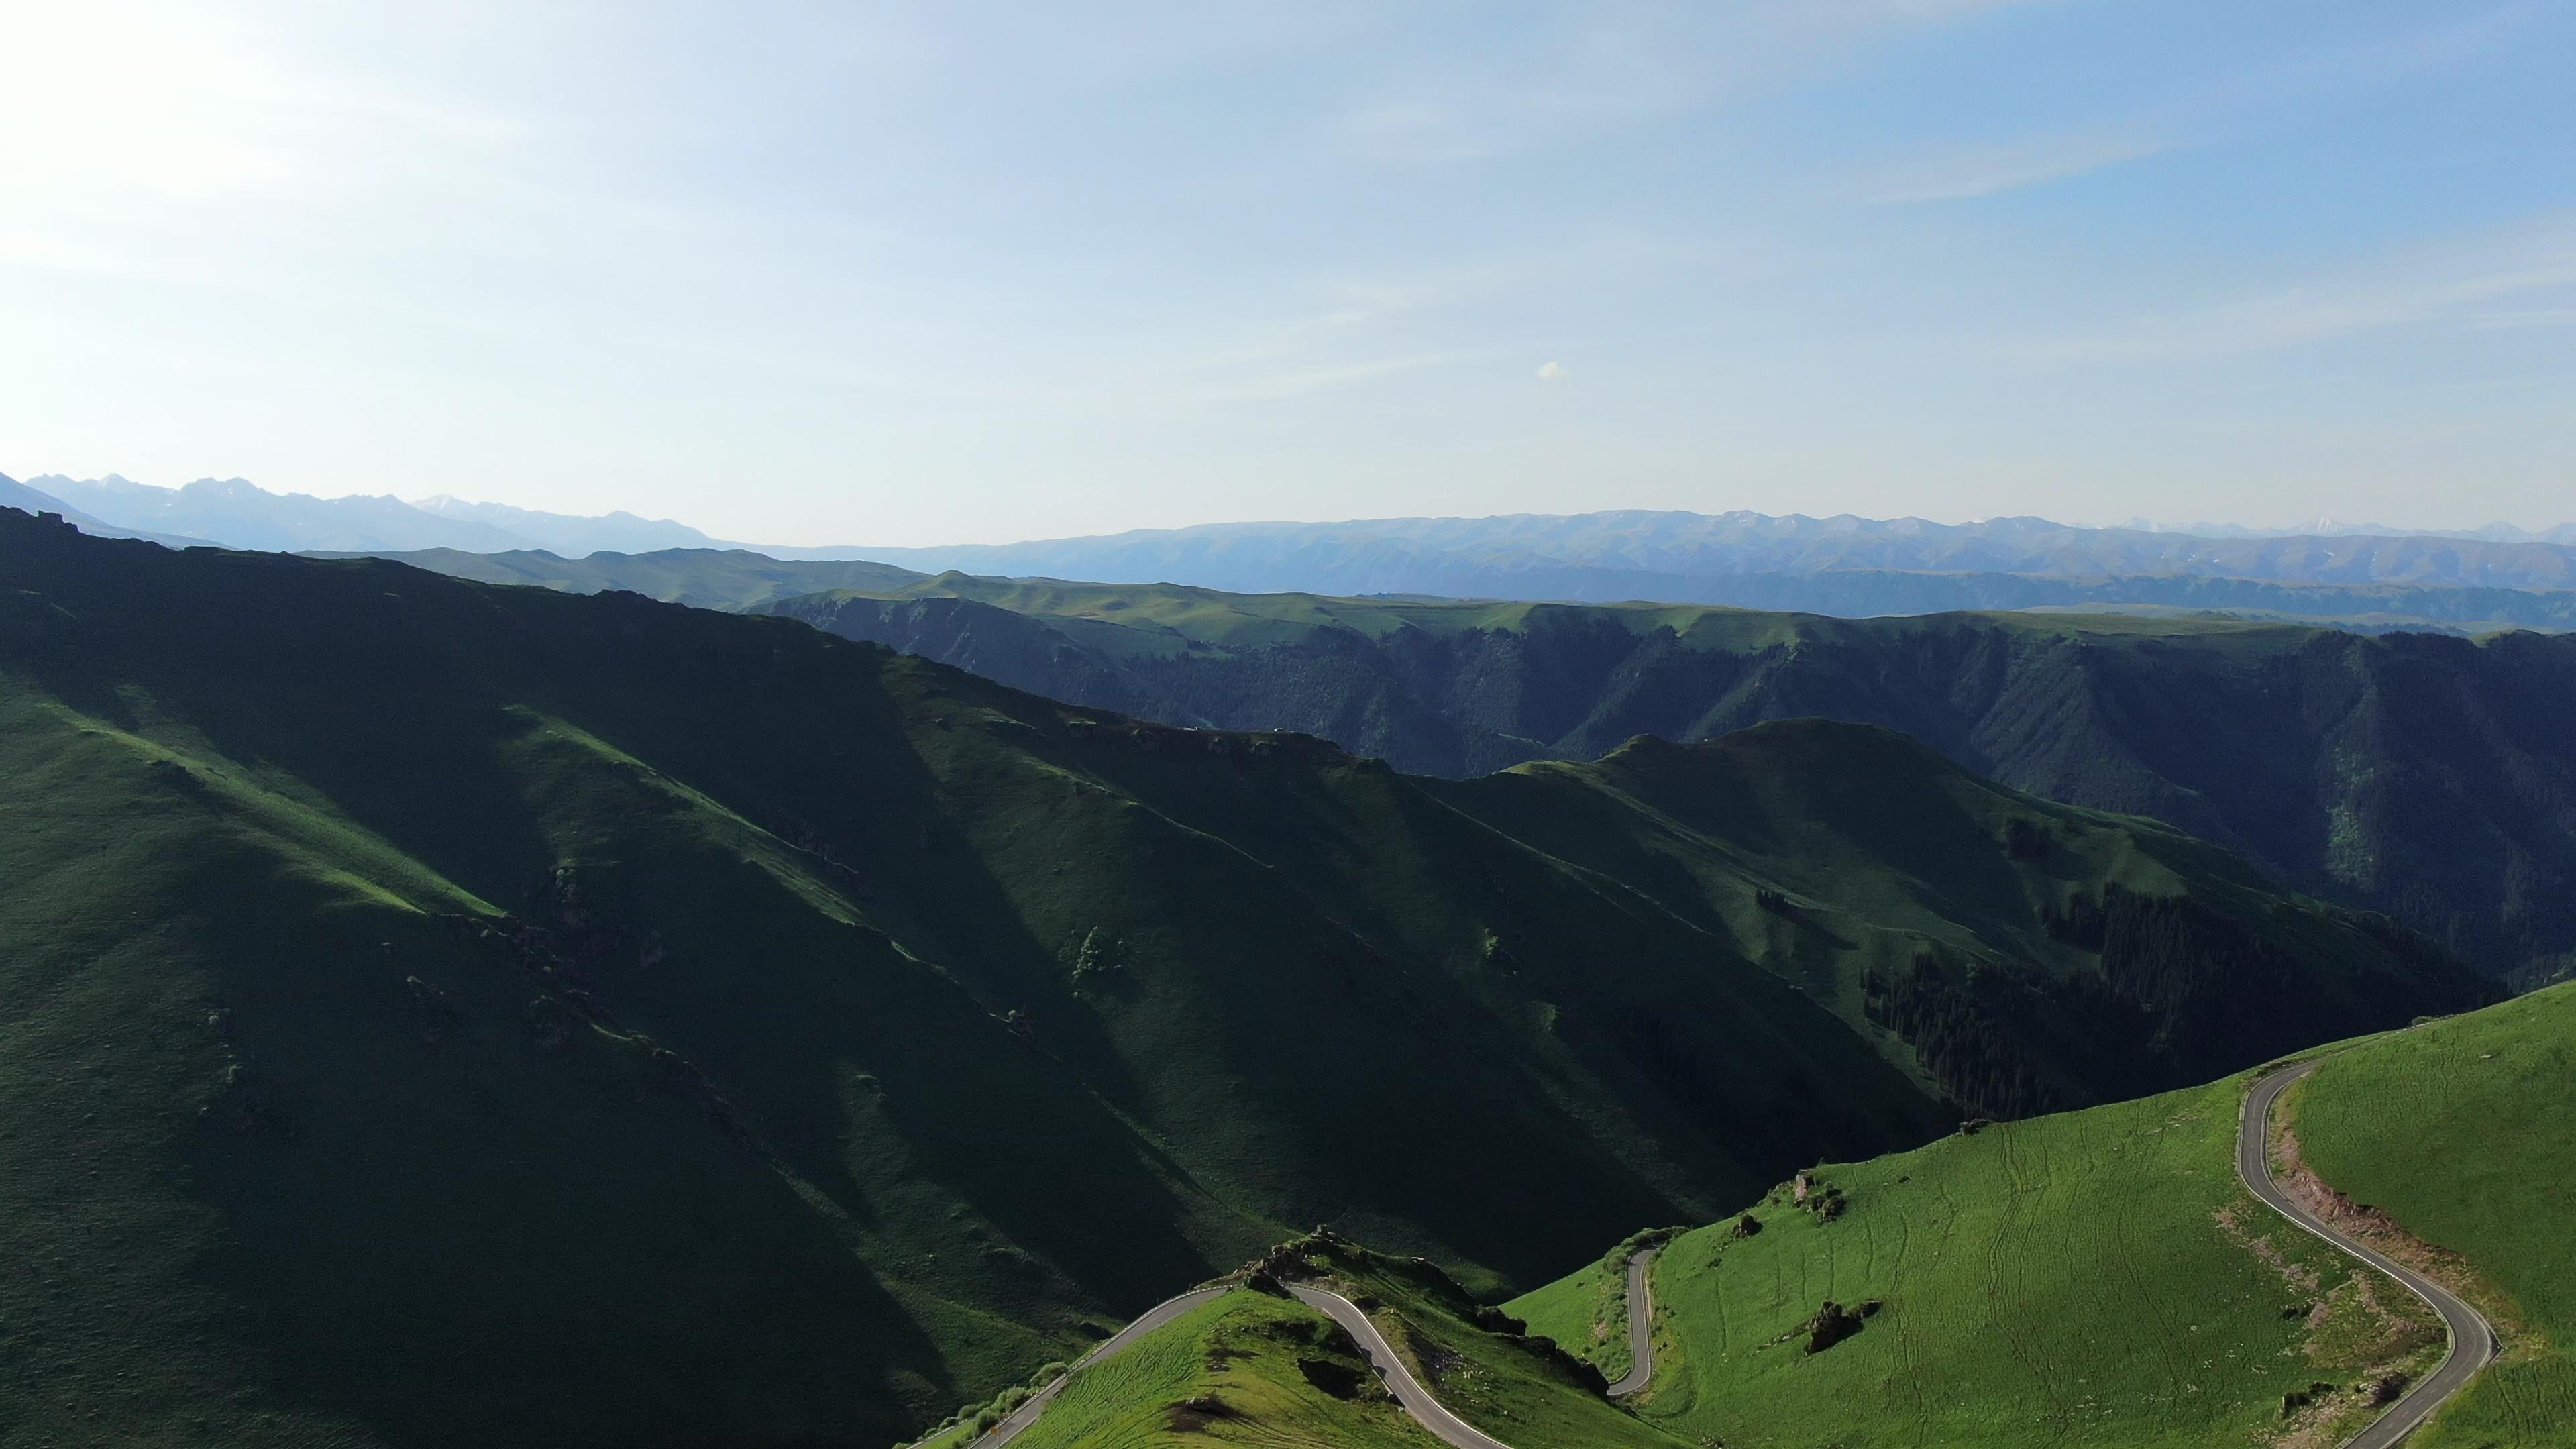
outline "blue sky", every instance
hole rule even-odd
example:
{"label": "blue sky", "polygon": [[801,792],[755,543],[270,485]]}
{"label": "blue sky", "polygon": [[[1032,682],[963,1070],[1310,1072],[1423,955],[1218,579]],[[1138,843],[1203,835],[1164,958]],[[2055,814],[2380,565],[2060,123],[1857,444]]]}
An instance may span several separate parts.
{"label": "blue sky", "polygon": [[2576,5],[2176,0],[1749,0],[1678,5],[756,5],[122,5],[0,9],[0,472],[248,477],[275,490],[454,495],[577,512],[624,507],[759,541],[899,544],[1008,539],[1220,520],[1642,508],[2277,522],[2323,514],[2420,526],[2576,518]]}

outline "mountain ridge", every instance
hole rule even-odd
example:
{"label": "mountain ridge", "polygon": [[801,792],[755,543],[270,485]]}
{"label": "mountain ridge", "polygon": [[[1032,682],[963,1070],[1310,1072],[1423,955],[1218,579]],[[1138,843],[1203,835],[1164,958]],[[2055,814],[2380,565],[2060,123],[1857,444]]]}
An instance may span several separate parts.
{"label": "mountain ridge", "polygon": [[1178,723],[1304,729],[1425,774],[1465,777],[1540,758],[1596,758],[1639,732],[1696,741],[1765,719],[1818,715],[1894,726],[1976,770],[2042,796],[2155,817],[2244,851],[2299,887],[2395,914],[2500,973],[2544,980],[2576,963],[2576,915],[2559,908],[2576,869],[2576,748],[2554,721],[2576,706],[2576,636],[2506,633],[2479,642],[2407,632],[2368,636],[2309,626],[2090,615],[1945,615],[1867,620],[1709,608],[1350,600],[942,577],[883,591],[791,597],[761,607],[993,675],[1019,687]]}
{"label": "mountain ridge", "polygon": [[[942,546],[771,546],[760,550],[780,559],[865,559],[927,570],[1196,584],[1237,592],[1426,593],[1446,596],[1714,602],[1725,581],[1749,576],[1876,572],[2112,579],[2132,577],[2242,578],[2275,583],[2380,583],[2508,589],[2576,587],[2576,524],[2539,532],[2485,530],[2317,533],[2235,530],[2213,537],[2157,528],[2077,526],[2025,515],[1966,522],[1675,510],[1609,510],[1582,514],[1218,523],[1016,543]],[[203,479],[174,491],[116,477],[87,481],[46,474],[30,483],[114,524],[201,535],[228,546],[287,550],[400,551],[443,546],[487,553],[532,546],[570,555],[664,547],[745,547],[679,523],[618,512],[588,518],[435,495],[414,505],[391,497],[272,495],[240,479]]]}
{"label": "mountain ridge", "polygon": [[[1535,591],[1536,597],[1465,598],[1421,591],[1346,595],[1308,590],[1284,591],[1326,600],[1379,601],[1665,603],[1849,618],[1987,611],[2168,614],[2321,624],[2361,632],[2493,633],[2519,627],[2576,631],[2576,591],[2389,583],[2303,584],[2185,575],[2090,577],[1839,569],[1815,573],[1756,573],[1694,583],[1668,576],[1632,579],[1640,588],[1591,601]],[[485,554],[466,550],[307,550],[324,558],[362,551],[485,582],[529,583],[584,592],[617,587],[703,607],[746,608],[797,593],[842,590],[879,594],[915,590],[929,580],[978,580],[984,588],[1005,576],[973,574],[961,569],[930,571],[863,559],[792,556],[779,551],[736,547],[625,554],[607,550],[572,559],[542,549]],[[760,586],[742,589],[723,576],[747,568],[763,570]],[[1080,580],[1040,575],[1022,582],[1084,587]]]}

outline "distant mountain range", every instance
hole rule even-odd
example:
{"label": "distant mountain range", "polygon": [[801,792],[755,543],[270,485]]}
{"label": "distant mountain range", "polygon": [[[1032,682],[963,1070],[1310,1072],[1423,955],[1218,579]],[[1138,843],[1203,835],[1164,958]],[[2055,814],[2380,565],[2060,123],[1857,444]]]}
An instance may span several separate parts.
{"label": "distant mountain range", "polygon": [[1460,597],[1737,603],[1747,578],[1852,572],[2038,576],[2069,579],[2222,578],[2287,583],[2386,584],[2559,589],[2576,587],[2576,546],[2557,543],[2375,535],[2214,538],[2140,530],[2082,528],[2026,516],[1947,526],[1926,520],[1619,511],[1578,514],[1308,523],[1238,523],[1013,544],[870,550],[869,558],[923,570],[1189,584],[1238,592],[1402,593]]}
{"label": "distant mountain range", "polygon": [[0,474],[0,506],[31,514],[58,513],[75,526],[94,536],[142,538],[174,547],[184,547],[205,544],[206,540],[113,524],[71,505],[59,497],[43,492]]}
{"label": "distant mountain range", "polygon": [[41,499],[35,509],[0,492],[0,502],[31,511],[52,508],[104,523],[85,531],[143,536],[146,532],[234,548],[285,552],[318,551],[373,552],[449,548],[479,552],[542,550],[578,557],[602,550],[638,551],[718,546],[719,541],[685,525],[620,511],[597,517],[563,515],[438,496],[412,503],[387,495],[332,498],[270,493],[243,479],[201,479],[176,490],[138,483],[113,474],[102,479],[78,480],[58,475],[40,475],[10,486]]}
{"label": "distant mountain range", "polygon": [[2169,523],[2135,517],[2119,527],[2139,531],[2188,534],[2216,538],[2246,538],[2367,535],[2469,539],[2493,542],[2534,542],[2576,545],[2576,523],[2565,523],[2534,531],[2501,521],[2473,529],[2434,529],[2398,527],[2323,517],[2295,524],[2268,527],[2213,522]]}
{"label": "distant mountain range", "polygon": [[[2576,590],[2371,583],[2289,583],[2177,575],[2087,579],[2005,574],[1944,574],[1880,570],[1845,570],[1810,574],[1766,573],[1714,581],[1715,606],[1848,617],[1908,616],[1967,611],[2031,611],[2181,615],[2223,614],[2231,619],[2324,624],[2363,634],[2402,631],[2479,635],[2513,629],[2576,630]],[[573,560],[543,550],[492,554],[440,548],[416,551],[347,551],[336,556],[378,555],[482,582],[532,584],[574,592],[624,590],[698,607],[744,609],[803,594],[842,590],[902,592],[936,579],[988,586],[995,578],[952,570],[936,575],[887,563],[850,559],[786,559],[744,549],[665,550],[642,554],[599,553]]]}
{"label": "distant mountain range", "polygon": [[[2231,609],[2567,627],[2509,596],[2431,596],[2423,590],[2576,590],[2576,524],[2533,534],[2504,525],[2454,534],[2332,525],[2268,532],[2230,526],[2085,528],[2026,516],[1952,525],[1922,520],[1629,511],[1558,515],[1232,523],[1009,544],[924,547],[756,547],[773,560],[884,562],[922,571],[1190,584],[1236,592],[1390,593],[1461,597],[1710,603],[1854,615],[1974,608],[2104,605]],[[412,503],[388,496],[329,498],[271,494],[241,479],[203,479],[179,489],[42,474],[24,485],[115,530],[183,536],[243,549],[380,553],[443,549],[484,554],[539,550],[567,558],[676,549],[753,549],[678,523],[619,512],[588,518],[438,496]],[[2280,594],[2261,585],[2327,585],[2366,592],[2324,599]]]}

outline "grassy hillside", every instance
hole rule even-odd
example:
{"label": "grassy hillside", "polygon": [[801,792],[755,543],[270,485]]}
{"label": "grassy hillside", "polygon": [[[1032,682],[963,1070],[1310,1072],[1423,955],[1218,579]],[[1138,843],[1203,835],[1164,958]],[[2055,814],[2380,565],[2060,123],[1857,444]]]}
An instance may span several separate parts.
{"label": "grassy hillside", "polygon": [[[2390,1373],[2421,1376],[2441,1355],[2441,1326],[2419,1302],[2256,1204],[2234,1179],[2232,1141],[2246,1074],[2200,1088],[1961,1133],[1915,1151],[1812,1170],[1804,1205],[1791,1184],[1671,1244],[1656,1263],[1656,1375],[1638,1411],[1679,1436],[1736,1445],[2336,1443],[2370,1413],[2370,1386]],[[2565,1352],[2576,1277],[2559,1206],[2576,1171],[2560,1112],[2576,1072],[2576,988],[2563,987],[2337,1050],[2284,1108],[2308,1168],[2433,1247],[2380,1240],[2479,1299],[2504,1330],[2508,1353],[2424,1433],[2428,1445],[2541,1447],[2576,1442],[2576,1384]],[[1608,1328],[1622,1254],[1612,1254],[1505,1307],[1597,1362],[1625,1361]],[[1827,1301],[1852,1312],[1849,1335],[1807,1351]]]}
{"label": "grassy hillside", "polygon": [[1425,1261],[1390,1258],[1337,1237],[1307,1236],[1272,1251],[1258,1265],[1270,1284],[1236,1291],[1147,1338],[1122,1357],[1080,1372],[1018,1444],[1044,1449],[1216,1442],[1273,1445],[1425,1446],[1438,1443],[1393,1404],[1346,1331],[1278,1289],[1278,1282],[1311,1284],[1339,1293],[1366,1311],[1415,1376],[1455,1414],[1514,1445],[1646,1449],[1676,1449],[1679,1441],[1622,1413],[1603,1399],[1597,1379],[1550,1345],[1522,1337],[1522,1325],[1474,1302],[1454,1281]]}
{"label": "grassy hillside", "polygon": [[[2252,856],[2297,888],[2392,914],[2494,970],[2537,982],[2576,968],[2576,751],[2558,722],[2576,703],[2576,637],[2366,637],[2325,627],[2099,613],[1850,618],[1677,604],[1552,604],[1223,592],[1169,584],[1108,585],[911,572],[879,564],[781,562],[739,552],[677,550],[646,555],[418,554],[422,565],[481,579],[590,591],[616,588],[704,606],[773,610],[1078,704],[1184,725],[1306,731],[1420,774],[1473,775],[1540,758],[1595,759],[1637,733],[1697,741],[1766,720],[1815,715],[1885,725],[1922,739],[1978,773],[2068,803],[2153,816]],[[1938,609],[2084,603],[2090,595],[1942,592],[1955,576],[1892,573],[1841,613],[1927,615]],[[2170,605],[2315,612],[2270,583],[2172,577]],[[2465,628],[2544,596],[2561,600],[2541,621],[2567,628],[2566,598],[2503,589],[2450,589],[2442,628]],[[2372,596],[2333,608],[2387,629],[2403,601]],[[1796,590],[1736,600],[1782,610],[1818,607]]]}
{"label": "grassy hillside", "polygon": [[[2179,1086],[2329,1035],[2372,1030],[2400,997],[2431,1010],[2440,993],[2419,992],[2431,957],[2398,931],[2284,897],[2235,857],[2155,824],[2040,802],[1964,772],[1916,742],[1890,732],[1808,722],[1762,726],[1691,747],[1640,737],[1595,763],[1545,763],[1427,789],[1555,858],[1617,880],[1786,978],[1864,1033],[1888,1042],[1972,1113],[2015,1117]],[[2358,925],[2377,935],[2363,957],[2347,954]]]}
{"label": "grassy hillside", "polygon": [[1016,1443],[1030,1449],[1218,1443],[1351,1449],[1438,1449],[1439,1444],[1384,1393],[1354,1341],[1327,1317],[1290,1298],[1240,1291],[1204,1306],[1116,1358],[1082,1371]]}
{"label": "grassy hillside", "polygon": [[[2349,1427],[2369,1410],[2354,1385],[2388,1371],[2422,1370],[2441,1340],[2429,1311],[2251,1201],[2234,1179],[2231,1150],[2243,1080],[1986,1129],[1885,1159],[1817,1168],[1809,1200],[1840,1203],[1832,1216],[1795,1203],[1785,1187],[1750,1207],[1751,1235],[1732,1217],[1679,1238],[1657,1261],[1656,1377],[1637,1407],[1646,1420],[1684,1437],[1736,1445],[2051,1444],[2189,1446],[2260,1441],[2283,1428]],[[1546,1312],[1575,1300],[1561,1291],[1507,1304],[1544,1334],[1582,1343],[1592,1325]],[[1854,1315],[1857,1332],[1809,1353],[1813,1326],[1829,1302]],[[2320,1405],[2285,1416],[2284,1394],[2315,1394]]]}
{"label": "grassy hillside", "polygon": [[2347,1196],[2382,1211],[2413,1236],[2466,1261],[2469,1288],[2505,1335],[2505,1355],[2415,1442],[2427,1449],[2576,1444],[2576,1235],[2570,1235],[2567,1205],[2576,1174],[2576,1137],[2566,1113],[2576,1094],[2576,987],[2561,986],[2482,1012],[2430,1024],[2333,1059],[2295,1090],[2287,1109],[2309,1167]]}
{"label": "grassy hillside", "polygon": [[1629,1317],[1626,1270],[1633,1255],[1650,1247],[1658,1247],[1685,1230],[1675,1227],[1642,1230],[1610,1248],[1597,1263],[1522,1296],[1510,1306],[1533,1323],[1548,1324],[1547,1332],[1564,1332],[1564,1347],[1598,1368],[1608,1382],[1617,1383],[1634,1364],[1627,1332]]}
{"label": "grassy hillside", "polygon": [[877,595],[831,593],[768,606],[851,637],[873,639],[1059,697],[1191,724],[1304,729],[1425,774],[1471,775],[1538,758],[1596,758],[1638,733],[1697,741],[1770,719],[1820,716],[1892,726],[2007,784],[2071,803],[2157,817],[2248,854],[2300,888],[2391,913],[2493,968],[2543,980],[2576,960],[2576,746],[2555,722],[2576,703],[2576,637],[2511,634],[2480,641],[2402,634],[2375,638],[2310,627],[2094,615],[1970,615],[1850,620],[1689,606],[1505,604],[1230,595],[1172,586],[1116,588],[945,575]]}

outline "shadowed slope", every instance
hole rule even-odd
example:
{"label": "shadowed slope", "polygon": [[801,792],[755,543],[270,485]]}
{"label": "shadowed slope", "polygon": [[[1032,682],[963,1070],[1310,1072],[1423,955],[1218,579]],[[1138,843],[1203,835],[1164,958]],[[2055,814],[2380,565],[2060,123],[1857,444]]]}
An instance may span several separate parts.
{"label": "shadowed slope", "polygon": [[[1728,597],[1735,605],[1916,618],[1835,618],[1688,604],[1570,604],[1221,592],[1211,588],[919,574],[877,563],[779,561],[737,551],[676,550],[565,561],[548,554],[420,553],[413,562],[470,577],[586,591],[620,588],[704,606],[768,610],[955,665],[1052,698],[1185,725],[1309,731],[1412,772],[1468,776],[1539,758],[1595,758],[1637,733],[1695,741],[1771,719],[1813,715],[1888,725],[2012,786],[2092,808],[2149,814],[2250,855],[2292,886],[2395,915],[2494,971],[2539,982],[2576,962],[2576,758],[2559,720],[2576,706],[2576,637],[2507,633],[2477,641],[2192,617],[2138,618],[2105,613],[1971,615],[1935,611],[2116,602],[2120,582],[2157,584],[2164,604],[2353,617],[2359,629],[2576,627],[2576,593],[2370,585],[2335,603],[2282,596],[2316,588],[2219,579],[2041,580],[2050,590],[1975,589],[1967,576],[1845,573],[1794,576],[1798,588]],[[1846,590],[1878,582],[1842,604],[1810,598],[1807,585],[1839,579]],[[2406,541],[2439,557],[2448,540]]]}

